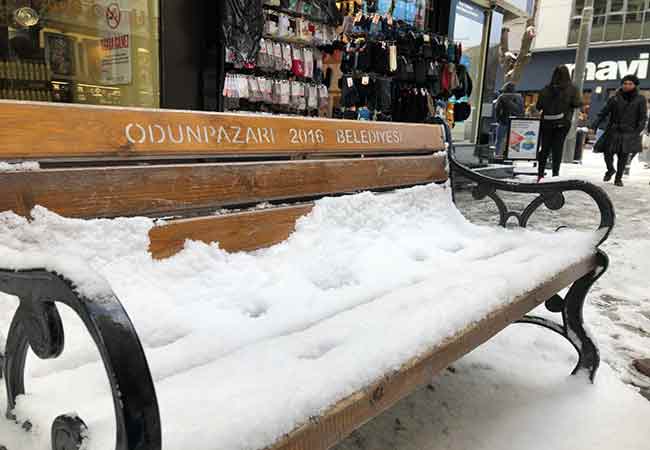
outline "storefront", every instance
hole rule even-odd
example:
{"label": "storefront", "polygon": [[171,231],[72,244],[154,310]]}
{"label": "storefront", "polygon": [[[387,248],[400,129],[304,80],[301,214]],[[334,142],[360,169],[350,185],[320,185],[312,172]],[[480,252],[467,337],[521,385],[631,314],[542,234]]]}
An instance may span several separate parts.
{"label": "storefront", "polygon": [[69,102],[91,104],[158,107],[160,103],[158,2],[149,0],[95,0],[91,1],[55,0],[36,0],[30,1],[10,0],[2,2],[0,13],[0,98],[20,100]]}
{"label": "storefront", "polygon": [[488,3],[453,0],[227,0],[222,2],[169,0],[9,0],[1,3],[0,16],[0,98],[5,99],[93,104],[317,116],[363,120],[422,122],[434,115],[446,117],[454,126],[455,139],[473,141],[477,135],[484,78],[489,79],[486,68],[490,30],[494,33],[493,15],[498,15]]}
{"label": "storefront", "polygon": [[203,109],[205,51],[216,39],[217,2],[172,0],[7,0],[0,2],[0,99],[62,102],[101,105]]}
{"label": "storefront", "polygon": [[[594,118],[609,97],[620,87],[621,79],[628,74],[636,75],[640,80],[640,86],[641,92],[650,99],[650,85],[649,70],[650,50],[647,45],[633,46],[595,47],[590,49],[588,63],[586,67],[584,87],[585,112],[585,120]],[[564,64],[572,71],[575,63],[575,50],[570,48],[565,50],[537,52],[533,54],[532,60],[526,68],[517,89],[524,94],[530,112],[532,107],[537,98],[537,94],[549,81],[553,70],[556,66]]]}

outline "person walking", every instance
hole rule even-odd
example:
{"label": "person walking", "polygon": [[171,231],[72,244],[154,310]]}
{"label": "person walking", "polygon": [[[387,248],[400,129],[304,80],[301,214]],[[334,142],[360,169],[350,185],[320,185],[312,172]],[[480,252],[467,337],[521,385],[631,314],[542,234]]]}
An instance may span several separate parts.
{"label": "person walking", "polygon": [[[647,110],[646,99],[639,92],[639,79],[634,75],[627,75],[622,80],[622,85],[615,95],[609,99],[605,106],[600,112],[592,125],[592,129],[596,129],[605,119],[610,118],[605,132],[604,155],[607,168],[603,181],[608,182],[615,175],[615,185],[623,187],[622,179],[625,169],[630,157],[642,151],[642,139],[641,134],[645,130],[647,121]],[[617,155],[617,167],[614,166],[614,155]]]}
{"label": "person walking", "polygon": [[565,139],[569,131],[574,110],[582,106],[581,96],[572,82],[568,68],[563,64],[554,69],[550,82],[540,93],[536,106],[542,113],[541,118],[541,148],[538,154],[538,182],[542,180],[545,174],[548,157],[552,154],[552,172],[554,177],[559,175]]}
{"label": "person walking", "polygon": [[522,116],[524,113],[524,101],[522,95],[516,92],[516,85],[512,82],[506,82],[503,86],[500,94],[496,101],[495,109],[495,113],[498,124],[497,133],[496,158],[503,158],[505,154],[505,147],[507,144],[507,138],[511,116]]}

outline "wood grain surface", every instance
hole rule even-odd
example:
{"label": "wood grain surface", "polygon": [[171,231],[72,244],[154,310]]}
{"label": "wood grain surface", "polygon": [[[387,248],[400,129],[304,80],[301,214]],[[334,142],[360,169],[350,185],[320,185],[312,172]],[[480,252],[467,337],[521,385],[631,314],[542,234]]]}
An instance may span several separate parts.
{"label": "wood grain surface", "polygon": [[297,220],[312,210],[313,204],[304,204],[295,206],[271,208],[264,210],[221,215],[215,216],[176,220],[155,227],[150,230],[150,252],[155,259],[162,259],[172,256],[182,250],[186,240],[201,241],[207,243],[219,242],[220,248],[230,252],[249,251],[271,246],[286,240],[293,231]]}
{"label": "wood grain surface", "polygon": [[87,218],[101,217],[178,215],[236,205],[254,204],[265,201],[299,199],[339,193],[407,186],[446,180],[444,153],[421,156],[316,160],[258,163],[179,164],[159,166],[50,169],[28,172],[0,172],[0,211],[10,210],[27,217],[34,206],[40,205],[66,217]]}
{"label": "wood grain surface", "polygon": [[0,160],[28,159],[32,160],[80,157],[200,156],[338,153],[370,153],[444,150],[443,127],[435,125],[300,118],[186,111],[123,108],[31,102],[0,101]]}

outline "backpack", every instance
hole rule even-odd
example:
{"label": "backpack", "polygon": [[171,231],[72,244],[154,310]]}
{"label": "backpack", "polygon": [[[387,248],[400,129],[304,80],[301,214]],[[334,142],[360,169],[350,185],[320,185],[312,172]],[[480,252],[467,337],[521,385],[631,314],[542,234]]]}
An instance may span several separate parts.
{"label": "backpack", "polygon": [[519,94],[502,94],[497,101],[496,110],[496,118],[499,123],[507,124],[511,116],[518,116],[524,114],[523,102]]}

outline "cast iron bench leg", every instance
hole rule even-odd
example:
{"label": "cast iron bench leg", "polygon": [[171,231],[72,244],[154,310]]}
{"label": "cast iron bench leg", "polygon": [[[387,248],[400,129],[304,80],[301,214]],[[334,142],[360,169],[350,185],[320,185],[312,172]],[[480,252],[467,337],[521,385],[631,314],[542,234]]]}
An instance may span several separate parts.
{"label": "cast iron bench leg", "polygon": [[[44,270],[14,271],[0,270],[0,291],[20,298],[19,306],[10,326],[3,363],[3,372],[7,393],[7,418],[15,421],[16,398],[25,393],[24,372],[27,354],[29,347],[40,359],[54,359],[60,356],[64,349],[64,329],[55,301],[67,305],[81,318],[98,348],[110,383],[116,419],[116,450],[161,450],[161,437],[158,405],[153,383],[142,346],[130,320],[117,297],[111,293],[90,299],[76,293],[71,283],[58,275]],[[51,429],[53,450],[77,450],[82,447],[86,426],[81,418],[64,414],[55,419]],[[29,421],[22,421],[22,427],[28,431],[31,427]]]}
{"label": "cast iron bench leg", "polygon": [[[615,210],[610,198],[602,188],[582,180],[571,180],[546,183],[521,183],[511,180],[499,180],[482,175],[465,166],[456,159],[454,147],[449,138],[450,134],[446,128],[452,190],[455,199],[455,180],[462,177],[471,181],[473,185],[472,195],[475,200],[491,199],[497,207],[499,216],[499,224],[505,228],[514,217],[520,227],[526,228],[532,216],[543,206],[552,211],[559,211],[566,205],[565,192],[581,192],[589,196],[596,204],[600,213],[600,223],[596,232],[599,239],[596,245],[597,248],[608,238],[615,224]],[[593,284],[605,273],[609,265],[609,259],[603,251],[597,250],[598,264],[597,268],[574,283],[564,298],[557,294],[545,302],[550,311],[562,314],[563,321],[562,325],[542,317],[526,316],[519,322],[540,325],[565,337],[578,352],[579,360],[573,374],[584,372],[588,373],[590,379],[593,383],[600,361],[599,350],[584,326],[583,308],[586,297]],[[512,211],[498,193],[505,192],[524,194],[535,194],[534,199],[521,211]]]}
{"label": "cast iron bench leg", "polygon": [[536,316],[528,315],[518,322],[539,325],[551,330],[563,336],[573,345],[579,356],[578,362],[572,374],[587,373],[592,383],[600,364],[600,355],[596,343],[585,328],[583,316],[583,308],[588,292],[594,284],[607,270],[609,263],[607,255],[599,250],[598,255],[599,264],[598,268],[578,280],[573,284],[564,298],[559,295],[554,296],[546,302],[546,307],[549,311],[562,314],[562,325],[548,319]]}

